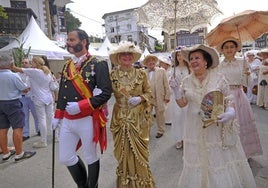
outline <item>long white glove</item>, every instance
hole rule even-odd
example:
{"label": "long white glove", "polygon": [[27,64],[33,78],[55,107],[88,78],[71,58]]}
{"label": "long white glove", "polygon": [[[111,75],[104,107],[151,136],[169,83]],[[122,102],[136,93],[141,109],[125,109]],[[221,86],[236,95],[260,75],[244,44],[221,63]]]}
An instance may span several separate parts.
{"label": "long white glove", "polygon": [[133,106],[135,106],[141,103],[141,97],[137,96],[139,97],[131,97],[128,101],[129,104]]}
{"label": "long white glove", "polygon": [[233,107],[227,107],[224,113],[219,115],[217,118],[218,118],[218,122],[220,123],[224,123],[235,118],[235,111]]}
{"label": "long white glove", "polygon": [[102,90],[98,88],[94,88],[93,92],[93,96],[96,96],[101,94],[102,92]]}
{"label": "long white glove", "polygon": [[52,129],[54,130],[58,128],[61,123],[61,119],[53,118],[52,123]]}
{"label": "long white glove", "polygon": [[75,115],[81,112],[81,110],[80,110],[78,102],[67,102],[67,105],[65,111],[66,109],[67,113],[71,115]]}

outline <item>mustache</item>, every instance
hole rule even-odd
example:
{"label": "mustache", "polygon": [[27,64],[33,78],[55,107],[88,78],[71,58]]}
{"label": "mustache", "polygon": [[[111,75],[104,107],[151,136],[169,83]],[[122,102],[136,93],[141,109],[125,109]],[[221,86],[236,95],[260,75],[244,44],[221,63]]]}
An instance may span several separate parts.
{"label": "mustache", "polygon": [[81,42],[80,42],[74,46],[67,45],[68,49],[69,52],[69,48],[72,48],[75,53],[82,51],[83,47]]}

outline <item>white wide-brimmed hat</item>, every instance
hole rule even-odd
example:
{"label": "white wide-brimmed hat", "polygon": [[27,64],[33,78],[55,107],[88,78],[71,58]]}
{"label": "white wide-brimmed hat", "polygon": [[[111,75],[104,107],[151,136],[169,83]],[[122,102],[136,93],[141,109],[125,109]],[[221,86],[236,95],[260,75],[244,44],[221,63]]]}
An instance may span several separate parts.
{"label": "white wide-brimmed hat", "polygon": [[168,58],[163,56],[159,56],[158,59],[160,64],[162,62],[170,66],[172,65],[171,60]]}
{"label": "white wide-brimmed hat", "polygon": [[237,45],[237,51],[240,51],[242,46],[241,41],[238,39],[233,37],[230,37],[226,38],[221,42],[218,44],[216,48],[219,53],[222,53],[222,49],[223,45],[224,44],[229,41],[232,41],[236,43]]}
{"label": "white wide-brimmed hat", "polygon": [[118,54],[123,53],[132,53],[134,58],[134,62],[133,63],[137,62],[140,58],[142,54],[142,53],[138,46],[137,47],[134,43],[127,41],[124,41],[120,42],[118,47],[113,50],[110,51],[109,56],[110,59],[112,64],[117,65],[119,65]]}
{"label": "white wide-brimmed hat", "polygon": [[202,50],[206,52],[211,56],[212,62],[211,68],[212,68],[216,67],[219,63],[219,58],[218,54],[214,48],[209,47],[202,44],[200,45],[198,45],[184,49],[181,50],[181,54],[184,60],[185,59],[188,63],[189,59],[189,55],[190,53],[195,51],[198,50]]}
{"label": "white wide-brimmed hat", "polygon": [[266,48],[261,50],[256,54],[261,57],[262,55],[262,53],[268,53],[268,48]]}

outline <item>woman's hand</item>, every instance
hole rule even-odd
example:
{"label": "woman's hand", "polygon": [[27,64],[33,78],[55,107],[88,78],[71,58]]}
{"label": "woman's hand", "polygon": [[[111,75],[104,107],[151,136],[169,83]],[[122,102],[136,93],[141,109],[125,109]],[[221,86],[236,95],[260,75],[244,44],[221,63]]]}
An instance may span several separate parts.
{"label": "woman's hand", "polygon": [[179,99],[176,99],[176,101],[179,107],[183,108],[184,107],[188,104],[187,100],[183,97]]}

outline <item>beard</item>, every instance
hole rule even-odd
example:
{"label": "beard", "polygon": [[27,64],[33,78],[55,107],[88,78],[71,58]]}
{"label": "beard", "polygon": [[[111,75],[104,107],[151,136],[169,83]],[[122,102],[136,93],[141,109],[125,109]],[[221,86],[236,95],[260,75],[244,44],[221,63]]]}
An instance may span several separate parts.
{"label": "beard", "polygon": [[75,53],[81,52],[83,49],[82,43],[80,42],[74,46],[69,46],[68,44],[68,51],[70,52],[71,47]]}

